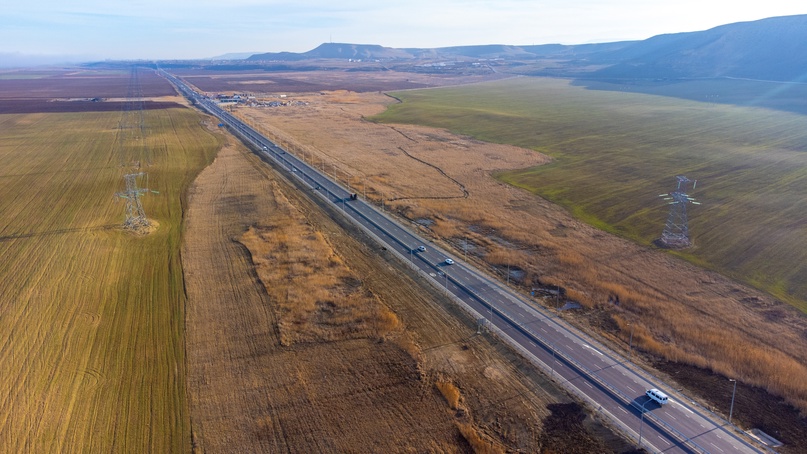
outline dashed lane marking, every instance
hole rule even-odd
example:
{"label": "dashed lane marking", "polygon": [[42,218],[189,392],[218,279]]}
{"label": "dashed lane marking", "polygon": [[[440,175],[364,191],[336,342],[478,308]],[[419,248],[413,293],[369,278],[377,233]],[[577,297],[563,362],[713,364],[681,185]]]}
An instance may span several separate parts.
{"label": "dashed lane marking", "polygon": [[583,348],[586,348],[592,350],[593,352],[598,354],[602,356],[603,354],[596,349],[586,344],[582,344]]}

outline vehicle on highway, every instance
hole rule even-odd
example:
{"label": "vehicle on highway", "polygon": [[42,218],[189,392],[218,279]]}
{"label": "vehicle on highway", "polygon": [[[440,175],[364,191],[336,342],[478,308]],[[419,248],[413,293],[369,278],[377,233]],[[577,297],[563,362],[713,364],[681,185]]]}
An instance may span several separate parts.
{"label": "vehicle on highway", "polygon": [[417,250],[421,252],[425,252],[426,250],[425,246],[422,245],[418,247]]}
{"label": "vehicle on highway", "polygon": [[447,265],[451,265],[455,263],[454,262],[452,259],[449,258],[445,260],[445,264]]}
{"label": "vehicle on highway", "polygon": [[646,391],[646,395],[652,400],[656,402],[660,405],[665,405],[668,401],[668,396],[662,392],[654,388]]}

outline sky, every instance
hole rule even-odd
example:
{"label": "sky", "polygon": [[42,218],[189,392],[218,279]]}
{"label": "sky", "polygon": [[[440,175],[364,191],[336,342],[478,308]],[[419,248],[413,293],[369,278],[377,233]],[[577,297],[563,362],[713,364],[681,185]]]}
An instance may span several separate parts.
{"label": "sky", "polygon": [[807,4],[802,0],[733,1],[716,0],[325,0],[0,0],[0,66],[15,59],[46,59],[68,56],[74,60],[129,59],[182,59],[205,58],[233,52],[304,52],[326,42],[374,44],[390,47],[440,47],[482,44],[575,44],[645,39],[658,34],[705,30],[719,25],[785,15],[807,14]]}

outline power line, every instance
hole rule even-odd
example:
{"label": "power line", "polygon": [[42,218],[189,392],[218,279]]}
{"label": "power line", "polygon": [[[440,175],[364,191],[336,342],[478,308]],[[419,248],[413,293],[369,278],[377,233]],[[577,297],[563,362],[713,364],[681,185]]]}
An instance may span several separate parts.
{"label": "power line", "polygon": [[695,199],[689,196],[686,191],[688,183],[693,182],[692,189],[694,190],[697,181],[690,180],[685,176],[680,175],[676,177],[677,181],[677,186],[676,190],[666,194],[659,194],[670,206],[670,211],[660,241],[664,246],[675,249],[689,248],[692,244],[689,234],[688,225],[687,204],[691,203],[695,205],[700,205]]}
{"label": "power line", "polygon": [[121,119],[119,125],[118,143],[121,168],[129,164],[138,168],[143,164],[151,165],[151,157],[145,142],[145,108],[142,88],[139,77],[139,71],[137,66],[132,66],[125,100],[122,104]]}

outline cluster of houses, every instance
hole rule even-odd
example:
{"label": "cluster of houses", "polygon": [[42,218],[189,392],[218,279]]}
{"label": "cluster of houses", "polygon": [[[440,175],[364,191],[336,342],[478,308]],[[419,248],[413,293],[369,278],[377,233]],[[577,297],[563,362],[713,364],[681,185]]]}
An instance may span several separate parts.
{"label": "cluster of houses", "polygon": [[306,102],[286,99],[287,95],[275,95],[280,100],[274,100],[258,99],[253,95],[235,93],[231,95],[217,94],[211,98],[214,99],[220,104],[237,104],[252,107],[271,107],[294,106],[304,106],[309,104]]}

